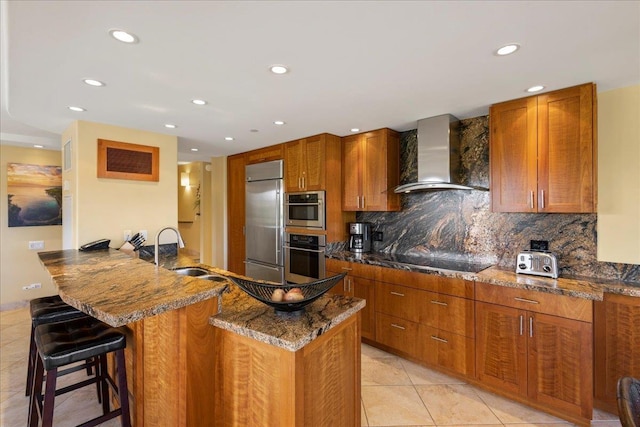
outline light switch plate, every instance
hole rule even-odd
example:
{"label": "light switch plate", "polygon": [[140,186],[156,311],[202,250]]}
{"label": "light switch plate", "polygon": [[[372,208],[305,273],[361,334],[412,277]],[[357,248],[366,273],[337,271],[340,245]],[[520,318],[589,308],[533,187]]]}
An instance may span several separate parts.
{"label": "light switch plate", "polygon": [[32,250],[39,250],[44,249],[45,245],[44,246],[44,241],[29,241],[28,246],[29,249]]}

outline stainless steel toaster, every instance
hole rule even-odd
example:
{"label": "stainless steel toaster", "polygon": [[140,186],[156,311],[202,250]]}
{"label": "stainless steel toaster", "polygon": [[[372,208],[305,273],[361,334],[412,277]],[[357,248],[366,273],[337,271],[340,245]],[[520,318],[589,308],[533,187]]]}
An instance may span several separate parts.
{"label": "stainless steel toaster", "polygon": [[558,278],[558,269],[556,256],[550,252],[544,251],[538,251],[526,250],[518,254],[516,266],[516,273],[543,276],[554,278]]}

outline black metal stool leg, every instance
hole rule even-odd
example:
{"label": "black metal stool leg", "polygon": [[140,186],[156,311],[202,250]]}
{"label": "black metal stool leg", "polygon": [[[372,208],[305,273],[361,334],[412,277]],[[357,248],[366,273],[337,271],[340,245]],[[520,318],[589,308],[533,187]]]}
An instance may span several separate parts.
{"label": "black metal stool leg", "polygon": [[124,349],[122,349],[115,352],[117,374],[118,380],[118,391],[120,404],[122,412],[121,415],[121,427],[131,427],[131,423],[129,401],[127,380],[126,373],[126,367]]}

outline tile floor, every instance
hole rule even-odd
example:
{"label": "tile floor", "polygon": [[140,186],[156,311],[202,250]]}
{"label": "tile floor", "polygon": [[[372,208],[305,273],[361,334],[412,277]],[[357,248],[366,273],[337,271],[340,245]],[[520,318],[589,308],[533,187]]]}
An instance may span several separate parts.
{"label": "tile floor", "polygon": [[[505,426],[523,427],[540,426],[568,427],[570,423],[484,391],[453,378],[415,364],[370,346],[362,344],[362,426]],[[17,427],[26,425],[28,400],[24,395],[24,386],[26,371],[26,358],[30,328],[28,308],[0,312],[0,427]],[[59,426],[75,425],[101,414],[93,386],[57,397],[54,415],[54,425]],[[616,416],[596,411],[592,427],[621,427]],[[102,425],[106,427],[119,426],[119,418]],[[72,380],[74,375],[85,375],[80,372],[62,378],[60,383]]]}

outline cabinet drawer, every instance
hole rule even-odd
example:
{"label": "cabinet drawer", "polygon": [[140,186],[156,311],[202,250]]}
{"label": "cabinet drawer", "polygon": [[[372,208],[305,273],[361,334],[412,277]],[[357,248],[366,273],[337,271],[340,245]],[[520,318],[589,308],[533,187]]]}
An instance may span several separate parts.
{"label": "cabinet drawer", "polygon": [[476,283],[476,300],[552,315],[592,323],[593,319],[593,304],[591,300],[584,299],[562,295],[558,295],[521,289],[511,288],[483,283]]}
{"label": "cabinet drawer", "polygon": [[414,289],[385,283],[378,283],[376,293],[376,311],[383,313],[412,322],[418,323],[420,320],[422,310],[420,306],[424,303],[424,291]]}
{"label": "cabinet drawer", "polygon": [[326,259],[326,270],[328,271],[340,273],[346,272],[350,275],[364,278],[372,280],[376,278],[379,267],[363,264],[333,259]]}
{"label": "cabinet drawer", "polygon": [[455,372],[472,377],[475,377],[475,340],[464,336],[430,327],[421,324],[419,327],[420,340],[422,341],[422,359],[431,364],[437,365]]}
{"label": "cabinet drawer", "polygon": [[381,267],[379,271],[378,280],[384,282],[391,283],[414,288],[424,290],[473,299],[474,293],[474,282],[456,278],[453,278],[430,274],[412,272],[408,271]]}
{"label": "cabinet drawer", "polygon": [[467,299],[431,292],[423,292],[422,298],[419,305],[420,309],[420,318],[419,322],[431,327],[439,329],[472,338],[475,336],[474,329],[474,301]]}
{"label": "cabinet drawer", "polygon": [[419,330],[419,324],[390,316],[378,313],[376,315],[376,341],[411,356],[420,358],[422,353],[420,339],[418,338]]}

